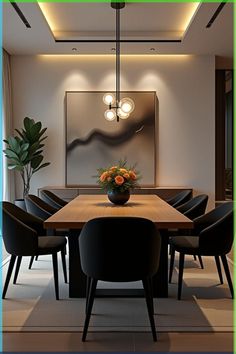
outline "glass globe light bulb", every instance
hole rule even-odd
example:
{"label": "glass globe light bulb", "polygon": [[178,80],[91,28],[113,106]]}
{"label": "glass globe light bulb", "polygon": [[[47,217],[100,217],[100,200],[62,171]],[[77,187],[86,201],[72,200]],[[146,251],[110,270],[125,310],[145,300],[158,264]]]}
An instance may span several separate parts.
{"label": "glass globe light bulb", "polygon": [[111,121],[113,121],[116,117],[116,113],[114,109],[110,110],[106,110],[104,114],[106,120]]}
{"label": "glass globe light bulb", "polygon": [[127,119],[129,117],[129,113],[125,113],[121,108],[118,108],[117,112],[118,116],[122,119]]}
{"label": "glass globe light bulb", "polygon": [[115,98],[113,94],[111,93],[106,93],[103,97],[103,101],[106,105],[110,105],[114,103],[115,102]]}
{"label": "glass globe light bulb", "polygon": [[129,98],[123,98],[120,102],[120,106],[121,110],[125,113],[129,113],[129,114],[133,111],[135,106],[133,100]]}

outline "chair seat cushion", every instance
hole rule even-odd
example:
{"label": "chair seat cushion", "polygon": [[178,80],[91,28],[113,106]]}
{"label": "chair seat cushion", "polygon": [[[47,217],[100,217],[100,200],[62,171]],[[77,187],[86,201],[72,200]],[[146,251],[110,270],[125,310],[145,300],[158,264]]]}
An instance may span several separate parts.
{"label": "chair seat cushion", "polygon": [[63,249],[65,246],[67,242],[65,237],[57,236],[39,236],[38,239],[38,254],[49,254],[57,252]]}
{"label": "chair seat cushion", "polygon": [[192,254],[195,254],[199,248],[199,237],[197,236],[178,236],[174,237],[171,237],[170,242],[170,244],[174,246],[175,250],[180,252]]}

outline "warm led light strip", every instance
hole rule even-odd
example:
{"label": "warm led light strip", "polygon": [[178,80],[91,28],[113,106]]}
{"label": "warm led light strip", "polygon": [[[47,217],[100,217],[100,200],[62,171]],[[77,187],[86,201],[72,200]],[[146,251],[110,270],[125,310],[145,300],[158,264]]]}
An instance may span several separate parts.
{"label": "warm led light strip", "polygon": [[41,11],[42,12],[45,19],[48,24],[49,27],[52,32],[52,34],[55,30],[55,28],[53,24],[53,21],[49,13],[49,11],[47,11],[47,6],[46,4],[42,2],[38,2],[38,6],[40,7]]}
{"label": "warm led light strip", "polygon": [[190,26],[196,15],[201,5],[201,2],[195,2],[197,3],[193,3],[192,8],[192,10],[190,14],[189,20],[186,22],[184,31],[182,36],[182,40],[184,38],[187,32],[190,27]]}
{"label": "warm led light strip", "polygon": [[[104,60],[105,58],[110,59],[110,57],[114,58],[115,55],[111,54],[78,54],[80,55],[74,54],[38,54],[37,57],[44,58],[61,58],[65,57],[77,59],[81,59],[85,58],[92,59],[98,59],[100,58]],[[194,57],[194,55],[190,54],[121,54],[121,57],[128,58],[133,58],[140,59],[144,57],[147,58],[159,57],[161,58],[165,57],[167,58],[184,59],[192,57]]]}

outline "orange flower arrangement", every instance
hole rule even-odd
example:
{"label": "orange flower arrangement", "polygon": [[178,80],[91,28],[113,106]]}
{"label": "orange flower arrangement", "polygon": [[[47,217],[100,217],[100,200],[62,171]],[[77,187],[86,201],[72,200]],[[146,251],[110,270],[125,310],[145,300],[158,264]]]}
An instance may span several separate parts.
{"label": "orange flower arrangement", "polygon": [[121,160],[118,164],[107,168],[102,168],[98,169],[98,174],[96,177],[98,178],[97,182],[104,190],[109,191],[116,190],[122,192],[138,187],[138,181],[141,177],[138,171],[137,172],[134,166],[127,168],[127,160]]}

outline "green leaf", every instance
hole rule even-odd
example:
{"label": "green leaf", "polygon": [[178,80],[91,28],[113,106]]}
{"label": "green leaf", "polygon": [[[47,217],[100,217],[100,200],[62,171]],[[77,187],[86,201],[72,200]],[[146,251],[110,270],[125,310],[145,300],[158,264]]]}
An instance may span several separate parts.
{"label": "green leaf", "polygon": [[16,169],[16,168],[18,165],[11,164],[11,166],[9,163],[8,168],[10,170]]}
{"label": "green leaf", "polygon": [[31,166],[33,170],[37,169],[41,163],[43,159],[43,156],[42,155],[38,155],[34,157],[33,158],[31,161]]}
{"label": "green leaf", "polygon": [[25,117],[23,123],[24,123],[24,127],[27,133],[28,130],[29,132],[34,123],[34,120],[28,117]]}
{"label": "green leaf", "polygon": [[33,141],[38,140],[40,131],[41,131],[42,126],[41,122],[39,122],[35,123],[30,129],[30,131],[31,137],[35,140]]}
{"label": "green leaf", "polygon": [[12,161],[13,159],[14,163],[20,164],[18,163],[22,164],[21,163],[19,159],[20,158],[14,158],[7,155],[6,156],[7,158]]}
{"label": "green leaf", "polygon": [[16,129],[14,130],[19,134],[21,138],[25,140],[26,138],[26,136],[23,130],[22,129],[22,133],[20,130]]}
{"label": "green leaf", "polygon": [[50,162],[46,162],[48,163],[45,163],[41,165],[36,169],[33,170],[33,174],[34,173],[47,166],[50,165]]}
{"label": "green leaf", "polygon": [[22,141],[24,140],[19,137],[17,135],[15,138],[20,146],[21,144],[25,143]]}
{"label": "green leaf", "polygon": [[43,128],[39,134],[39,138],[44,134],[47,129],[48,128]]}
{"label": "green leaf", "polygon": [[34,156],[39,155],[44,151],[42,150],[38,150],[40,151],[36,151],[33,155]]}
{"label": "green leaf", "polygon": [[25,159],[26,159],[28,155],[28,151],[24,151],[20,158],[20,159],[23,163]]}
{"label": "green leaf", "polygon": [[21,145],[21,152],[23,152],[27,150],[28,150],[29,146],[29,143],[25,143]]}
{"label": "green leaf", "polygon": [[16,141],[18,140],[14,138],[16,137],[9,137],[8,139],[9,145],[12,150],[18,154],[20,153],[20,145],[19,141]]}
{"label": "green leaf", "polygon": [[40,145],[38,141],[36,141],[36,142],[31,145],[30,144],[29,151],[32,155],[33,154],[39,149]]}
{"label": "green leaf", "polygon": [[19,159],[19,157],[15,152],[8,148],[5,150],[2,151],[7,155],[7,157]]}
{"label": "green leaf", "polygon": [[40,143],[45,140],[48,136],[46,136],[42,138],[39,140]]}
{"label": "green leaf", "polygon": [[9,164],[8,167],[9,170],[11,170],[15,169],[20,171],[23,170],[23,166],[18,165],[14,164]]}

